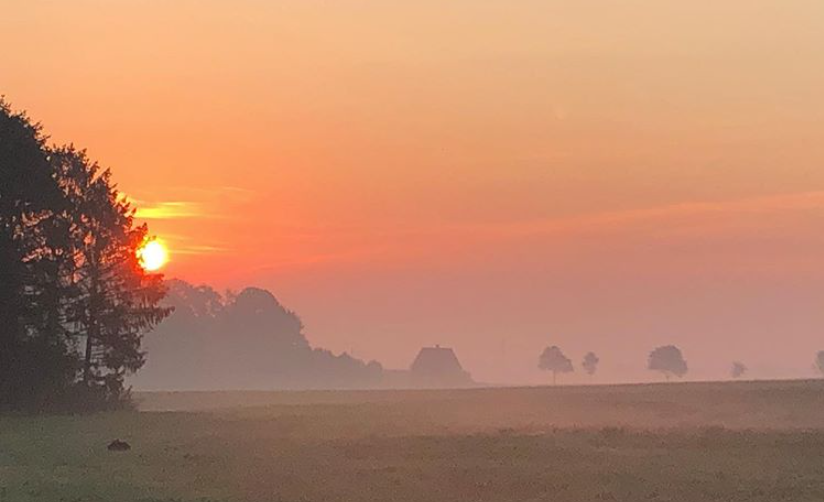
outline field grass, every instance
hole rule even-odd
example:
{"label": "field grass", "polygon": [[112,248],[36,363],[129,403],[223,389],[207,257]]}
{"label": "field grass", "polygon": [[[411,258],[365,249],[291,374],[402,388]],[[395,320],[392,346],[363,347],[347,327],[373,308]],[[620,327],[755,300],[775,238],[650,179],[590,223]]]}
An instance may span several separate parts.
{"label": "field grass", "polygon": [[[824,501],[824,382],[765,382],[745,383],[490,389],[449,391],[155,393],[138,395],[142,411],[80,416],[0,417],[0,502],[55,501],[399,501],[764,501]],[[109,453],[105,445],[116,437],[131,442],[131,452]]]}

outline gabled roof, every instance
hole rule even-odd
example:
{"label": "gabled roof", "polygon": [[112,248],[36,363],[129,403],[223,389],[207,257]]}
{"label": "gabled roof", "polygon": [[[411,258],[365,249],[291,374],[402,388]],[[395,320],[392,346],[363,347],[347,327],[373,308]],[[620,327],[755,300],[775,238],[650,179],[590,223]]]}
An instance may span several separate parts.
{"label": "gabled roof", "polygon": [[466,375],[452,348],[441,347],[436,345],[435,347],[425,347],[421,349],[411,366],[410,369],[413,374],[436,377],[441,376],[461,376]]}

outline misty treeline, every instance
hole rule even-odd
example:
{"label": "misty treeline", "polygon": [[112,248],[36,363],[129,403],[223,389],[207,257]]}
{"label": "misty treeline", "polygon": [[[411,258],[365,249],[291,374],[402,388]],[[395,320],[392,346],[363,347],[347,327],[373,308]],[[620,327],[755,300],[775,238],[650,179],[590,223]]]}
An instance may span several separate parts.
{"label": "misty treeline", "polygon": [[[687,362],[679,348],[673,345],[659,346],[650,352],[647,362],[647,369],[661,373],[667,381],[674,377],[681,378],[687,374],[689,369]],[[539,357],[538,368],[552,373],[552,383],[556,383],[558,374],[570,373],[574,371],[574,366],[571,359],[566,356],[558,346],[550,346],[545,348]],[[588,352],[583,358],[581,366],[591,378],[597,371],[600,360],[594,352]],[[730,376],[735,379],[742,378],[748,371],[747,365],[739,361],[734,361],[731,366]],[[824,350],[817,352],[814,364],[815,369],[824,376]]]}
{"label": "misty treeline", "polygon": [[115,187],[109,170],[104,170],[73,146],[50,146],[39,125],[0,99],[0,410],[38,411],[99,409],[118,406],[129,400],[124,378],[144,365],[141,337],[169,313],[169,309],[158,305],[165,292],[161,276],[146,274],[140,266],[136,251],[148,238],[146,225],[135,225],[133,209]]}
{"label": "misty treeline", "polygon": [[[688,373],[688,365],[680,349],[672,344],[655,348],[649,353],[647,364],[647,369],[661,373],[668,380],[674,376],[680,378]],[[557,382],[557,374],[570,373],[574,371],[572,360],[568,358],[558,346],[550,346],[545,349],[539,357],[538,367],[542,370],[551,372],[553,384]],[[595,353],[590,351],[582,358],[581,366],[591,378],[597,371],[600,359]],[[742,363],[735,363],[733,373],[735,378],[740,377],[746,370]]]}
{"label": "misty treeline", "polygon": [[[656,348],[649,354],[647,366],[649,370],[661,372],[668,381],[672,376],[683,377],[688,371],[687,363],[678,347],[671,345]],[[572,360],[565,355],[559,346],[548,346],[539,357],[538,368],[552,373],[552,381],[553,385],[557,383],[558,374],[570,373],[574,371]],[[591,377],[597,372],[600,359],[594,352],[590,351],[585,354],[581,362],[582,369]]]}
{"label": "misty treeline", "polygon": [[149,355],[146,367],[130,381],[141,388],[156,389],[254,389],[371,388],[383,385],[383,368],[376,360],[366,363],[345,353],[338,355],[324,349],[311,347],[303,331],[303,325],[297,314],[283,307],[268,290],[250,287],[236,293],[230,291],[222,294],[205,285],[195,286],[181,280],[168,280],[168,293],[163,304],[174,308],[174,313],[145,337],[145,347]]}
{"label": "misty treeline", "polygon": [[[574,371],[574,366],[571,359],[568,358],[558,346],[550,346],[545,349],[539,357],[538,366],[540,370],[551,372],[553,380],[553,385],[557,383],[557,374],[570,373]],[[581,362],[581,366],[591,378],[597,371],[600,359],[594,352],[590,351],[585,354]]]}

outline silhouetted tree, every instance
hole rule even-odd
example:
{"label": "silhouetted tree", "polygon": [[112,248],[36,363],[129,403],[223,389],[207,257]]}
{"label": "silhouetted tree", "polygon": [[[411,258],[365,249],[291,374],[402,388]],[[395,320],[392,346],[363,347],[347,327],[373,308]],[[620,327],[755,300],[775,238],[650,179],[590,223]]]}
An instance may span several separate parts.
{"label": "silhouetted tree", "polygon": [[599,358],[597,356],[594,352],[588,352],[584,357],[582,362],[582,366],[588,375],[592,376],[596,373],[599,362]]}
{"label": "silhouetted tree", "polygon": [[140,341],[143,334],[161,321],[171,311],[157,305],[165,293],[161,275],[145,273],[139,263],[136,251],[148,238],[146,225],[135,226],[133,219],[134,211],[112,184],[110,170],[102,171],[96,163],[90,162],[84,152],[69,147],[56,150],[53,155],[61,186],[72,210],[63,216],[73,252],[70,272],[74,294],[69,301],[68,319],[74,327],[73,335],[83,338],[83,363],[82,380],[85,386],[99,391],[107,401],[118,401],[123,391],[124,376],[137,370],[145,363]]}
{"label": "silhouetted tree", "polygon": [[731,370],[731,374],[732,378],[737,379],[743,376],[747,372],[748,368],[742,363],[738,361],[734,361],[732,365]]}
{"label": "silhouetted tree", "polygon": [[[108,171],[102,172],[80,152],[69,148],[48,148],[38,126],[32,124],[24,114],[14,112],[0,99],[0,409],[34,409],[77,404],[77,398],[92,389],[107,401],[119,399],[123,389],[123,375],[140,367],[143,356],[140,350],[140,335],[168,313],[156,305],[164,294],[160,276],[146,274],[137,263],[136,248],[146,239],[147,227],[133,225],[133,212],[114,187]],[[79,376],[86,385],[76,386]]]}
{"label": "silhouetted tree", "polygon": [[551,371],[553,376],[553,386],[556,382],[558,373],[568,373],[574,370],[571,360],[565,356],[559,347],[555,346],[552,346],[545,349],[539,358],[539,362],[538,367],[542,370],[547,371]]}
{"label": "silhouetted tree", "polygon": [[815,364],[816,367],[821,374],[824,375],[824,351],[819,351],[817,354]]}
{"label": "silhouetted tree", "polygon": [[668,381],[673,376],[682,377],[687,373],[688,369],[687,363],[678,347],[671,345],[656,348],[650,353],[648,361],[648,369],[663,373]]}
{"label": "silhouetted tree", "polygon": [[[54,381],[61,382],[72,369],[71,361],[67,361],[66,348],[42,331],[43,319],[37,319],[40,297],[40,279],[46,271],[41,251],[47,225],[44,221],[48,218],[52,209],[63,205],[63,201],[52,173],[44,137],[38,124],[33,124],[25,114],[13,112],[5,101],[0,98],[0,409],[32,405],[45,399]],[[55,364],[64,360],[67,364]]]}

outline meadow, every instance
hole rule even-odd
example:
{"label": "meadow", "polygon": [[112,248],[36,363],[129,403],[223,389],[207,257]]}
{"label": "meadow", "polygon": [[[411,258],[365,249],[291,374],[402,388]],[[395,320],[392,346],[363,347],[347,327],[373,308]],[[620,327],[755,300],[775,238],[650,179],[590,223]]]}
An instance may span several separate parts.
{"label": "meadow", "polygon": [[[347,501],[695,501],[824,501],[824,381],[784,382],[682,383],[648,385],[515,388],[426,391],[137,393],[139,412],[104,413],[86,416],[0,417],[0,502],[59,501],[144,502],[175,501]],[[105,445],[119,437],[133,446],[129,452],[108,452]]]}

